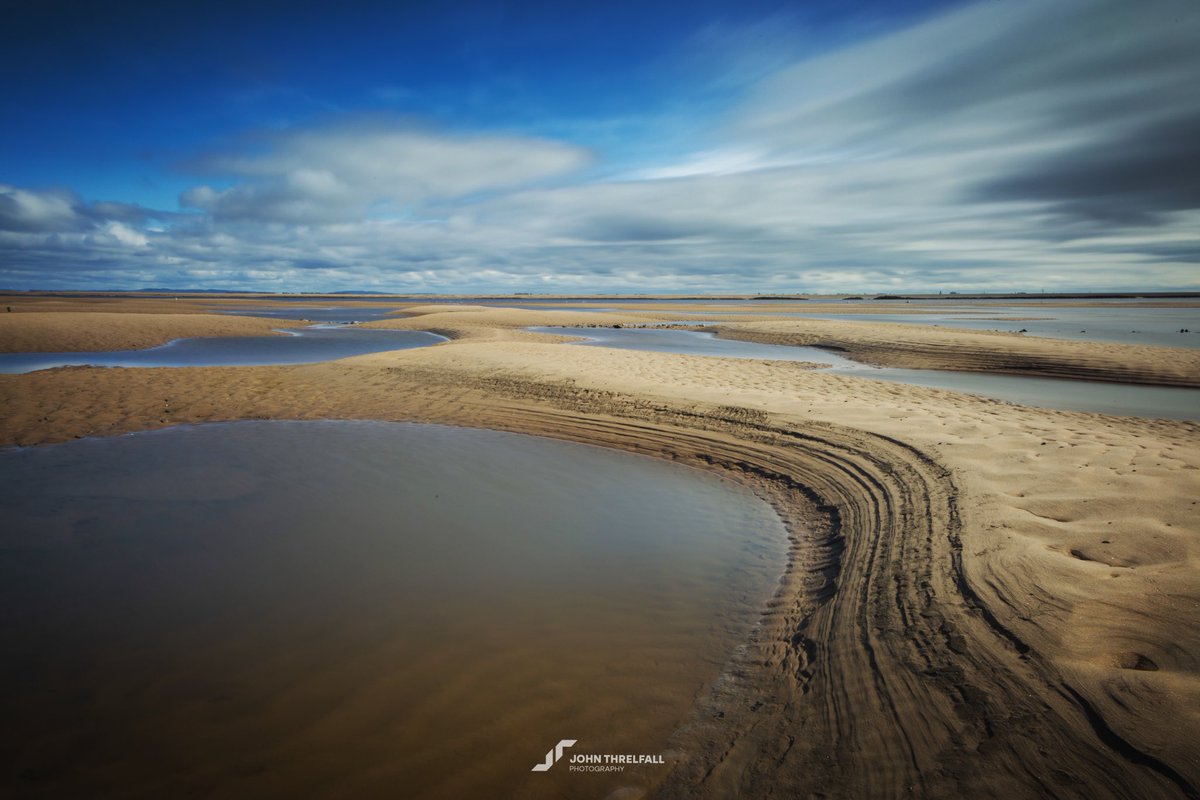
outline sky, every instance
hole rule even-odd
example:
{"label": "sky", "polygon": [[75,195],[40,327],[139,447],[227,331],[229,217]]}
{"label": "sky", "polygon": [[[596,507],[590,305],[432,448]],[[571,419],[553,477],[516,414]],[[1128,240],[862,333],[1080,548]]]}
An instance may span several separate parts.
{"label": "sky", "polygon": [[0,0],[0,289],[192,289],[478,293],[814,293],[1200,290],[1200,4],[1192,0],[822,0],[818,2],[340,2]]}

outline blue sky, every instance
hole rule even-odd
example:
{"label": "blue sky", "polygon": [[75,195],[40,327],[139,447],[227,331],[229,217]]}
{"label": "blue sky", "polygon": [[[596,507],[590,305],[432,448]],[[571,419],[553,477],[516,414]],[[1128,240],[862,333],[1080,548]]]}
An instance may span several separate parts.
{"label": "blue sky", "polygon": [[1200,289],[1200,98],[1200,6],[1189,0],[1002,0],[982,2],[658,3],[337,3],[55,2],[6,7],[0,38],[0,109],[0,288],[222,288],[285,291],[363,290],[472,292],[1023,290]]}

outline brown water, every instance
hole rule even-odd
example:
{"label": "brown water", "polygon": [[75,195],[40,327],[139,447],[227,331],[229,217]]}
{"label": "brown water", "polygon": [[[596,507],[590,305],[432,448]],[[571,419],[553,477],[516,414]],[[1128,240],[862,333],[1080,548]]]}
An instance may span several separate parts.
{"label": "brown water", "polygon": [[767,506],[736,485],[667,463],[590,447],[510,434],[419,425],[351,422],[248,422],[188,427],[0,453],[0,602],[6,653],[0,664],[0,794],[85,797],[602,797],[622,787],[652,783],[666,767],[646,767],[615,774],[579,774],[562,761],[546,773],[530,772],[557,741],[575,738],[574,753],[663,753],[669,736],[748,634],[779,576],[785,546],[782,525]]}

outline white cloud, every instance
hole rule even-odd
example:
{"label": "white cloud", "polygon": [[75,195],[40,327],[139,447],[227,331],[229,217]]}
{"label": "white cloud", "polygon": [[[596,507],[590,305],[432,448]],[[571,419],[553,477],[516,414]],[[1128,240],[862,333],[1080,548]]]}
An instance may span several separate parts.
{"label": "white cloud", "polygon": [[222,191],[206,185],[190,189],[181,196],[181,205],[205,210],[218,219],[276,221],[306,224],[332,223],[365,218],[371,205],[387,202],[400,206],[462,197],[480,192],[508,189],[572,172],[587,164],[590,156],[582,149],[558,142],[499,135],[457,136],[374,123],[294,131],[270,141],[266,153],[212,155],[192,165],[198,170],[232,177],[242,182]]}
{"label": "white cloud", "polygon": [[71,193],[62,191],[38,191],[0,184],[0,230],[15,231],[44,232],[74,228],[79,222],[75,207],[78,201]]}
{"label": "white cloud", "polygon": [[144,247],[148,245],[149,241],[148,237],[144,234],[129,227],[119,222],[112,221],[106,224],[105,231],[115,240],[124,245],[134,247]]}
{"label": "white cloud", "polygon": [[38,275],[69,268],[62,280],[134,281],[149,273],[158,285],[203,283],[231,288],[440,290],[849,291],[943,289],[1200,287],[1200,174],[1200,97],[1192,88],[1200,67],[1200,11],[1188,1],[1012,0],[968,6],[910,28],[793,64],[754,84],[740,103],[697,135],[695,151],[674,153],[617,180],[584,179],[589,154],[573,145],[524,137],[448,134],[375,122],[296,130],[193,162],[210,183],[185,191],[180,202],[203,213],[186,214],[155,230],[139,225],[143,211],[119,204],[84,204],[72,195],[0,186],[0,247],[8,258],[7,281],[40,286]]}

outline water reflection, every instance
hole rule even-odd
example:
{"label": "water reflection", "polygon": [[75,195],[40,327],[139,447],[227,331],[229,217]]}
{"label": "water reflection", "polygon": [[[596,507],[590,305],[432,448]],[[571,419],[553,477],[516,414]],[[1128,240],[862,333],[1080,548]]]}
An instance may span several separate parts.
{"label": "water reflection", "polygon": [[0,721],[4,784],[62,797],[309,796],[334,790],[347,797],[601,797],[636,777],[529,772],[555,741],[574,737],[589,752],[660,752],[665,741],[752,626],[777,580],[784,555],[783,528],[766,503],[711,476],[642,457],[512,434],[417,425],[335,422],[250,422],[181,428],[0,453],[0,615],[5,633]]}
{"label": "water reflection", "polygon": [[422,331],[365,329],[343,326],[312,326],[298,329],[283,329],[287,336],[203,337],[175,340],[162,346],[138,350],[59,353],[0,353],[0,373],[24,373],[62,366],[141,367],[252,366],[313,363],[369,353],[422,347],[446,341],[445,337]]}
{"label": "water reflection", "polygon": [[793,315],[817,319],[873,321],[933,325],[981,330],[1022,331],[1028,335],[1077,340],[1195,348],[1200,346],[1200,308],[1122,306],[1115,302],[1099,307],[1068,307],[1001,305],[963,305],[917,314],[808,314],[799,312]]}
{"label": "water reflection", "polygon": [[248,307],[241,306],[234,308],[215,309],[219,313],[231,315],[248,316],[326,323],[346,324],[396,318],[399,307],[349,306],[310,307],[296,308],[260,307]]}

